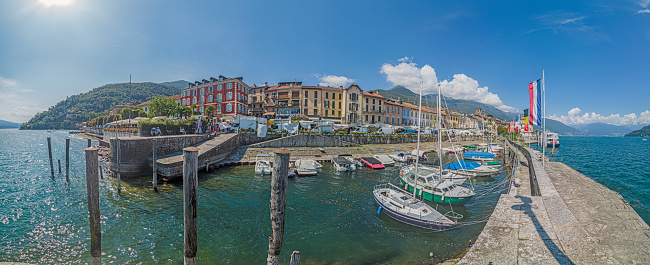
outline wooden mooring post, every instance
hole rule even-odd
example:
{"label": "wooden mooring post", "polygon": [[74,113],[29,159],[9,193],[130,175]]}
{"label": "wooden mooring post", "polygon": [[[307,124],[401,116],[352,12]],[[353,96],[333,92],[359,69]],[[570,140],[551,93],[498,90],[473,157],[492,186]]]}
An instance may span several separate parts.
{"label": "wooden mooring post", "polygon": [[117,190],[119,194],[121,191],[121,184],[120,165],[120,140],[118,139],[116,139],[116,153],[117,171]]}
{"label": "wooden mooring post", "polygon": [[60,175],[61,173],[61,162],[59,158],[58,160],[58,171]]}
{"label": "wooden mooring post", "polygon": [[197,243],[197,225],[198,177],[198,154],[199,148],[195,147],[188,147],[183,149],[184,153],[183,170],[183,185],[184,217],[184,264],[188,265],[192,265],[196,264]]}
{"label": "wooden mooring post", "polygon": [[97,265],[101,264],[101,227],[99,203],[99,196],[98,165],[98,149],[93,147],[85,149],[86,163],[86,173],[87,187],[88,205],[91,239],[91,265]]}
{"label": "wooden mooring post", "polygon": [[153,176],[152,182],[154,191],[158,192],[157,191],[157,171],[156,167],[157,161],[156,150],[157,140],[153,138],[152,143],[153,156],[152,158]]}
{"label": "wooden mooring post", "polygon": [[54,172],[52,156],[51,139],[51,137],[47,137],[48,150],[50,166],[51,168],[51,175],[54,176]]}
{"label": "wooden mooring post", "polygon": [[93,140],[89,139],[86,141],[88,142],[88,146],[86,147],[91,147],[92,143],[92,141]]}
{"label": "wooden mooring post", "polygon": [[274,150],[274,160],[272,172],[270,210],[270,216],[272,229],[272,233],[269,239],[269,247],[267,259],[267,265],[279,265],[279,256],[281,252],[283,238],[285,218],[288,175],[290,155],[290,151],[283,149]]}
{"label": "wooden mooring post", "polygon": [[101,165],[99,167],[100,178],[103,179],[103,169]]}
{"label": "wooden mooring post", "polygon": [[66,138],[66,181],[69,182],[69,154],[70,142],[70,138]]}

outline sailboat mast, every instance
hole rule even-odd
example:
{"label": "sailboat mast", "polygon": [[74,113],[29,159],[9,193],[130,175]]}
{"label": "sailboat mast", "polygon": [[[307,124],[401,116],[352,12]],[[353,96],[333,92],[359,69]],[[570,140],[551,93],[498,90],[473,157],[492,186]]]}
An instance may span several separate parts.
{"label": "sailboat mast", "polygon": [[441,117],[441,89],[440,84],[437,84],[438,90],[437,109],[437,113],[438,141],[438,147],[439,164],[440,180],[442,180],[442,152],[441,150],[442,146],[442,142],[441,144],[442,137],[441,132],[442,134]]}
{"label": "sailboat mast", "polygon": [[414,178],[414,196],[417,196],[417,189],[418,169],[419,162],[420,156],[419,158],[420,144],[420,137],[421,119],[421,115],[422,95],[422,91],[423,81],[420,82],[419,101],[418,122],[417,140],[416,153],[415,175]]}

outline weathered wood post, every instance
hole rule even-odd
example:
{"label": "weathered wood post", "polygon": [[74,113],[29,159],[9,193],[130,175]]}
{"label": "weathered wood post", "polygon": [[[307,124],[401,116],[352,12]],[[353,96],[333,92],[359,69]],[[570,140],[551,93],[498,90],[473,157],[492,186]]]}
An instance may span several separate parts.
{"label": "weathered wood post", "polygon": [[197,222],[198,180],[198,154],[199,148],[195,147],[188,147],[183,149],[184,153],[183,172],[184,218],[184,264],[188,265],[192,265],[196,264],[197,243]]}
{"label": "weathered wood post", "polygon": [[66,181],[69,182],[69,154],[70,142],[70,138],[66,138]]}
{"label": "weathered wood post", "polygon": [[269,237],[269,249],[267,259],[267,265],[279,265],[279,257],[281,250],[283,238],[285,217],[288,175],[290,155],[290,151],[283,149],[274,150],[274,161],[272,174],[270,208],[270,214],[272,229],[271,237]]}
{"label": "weathered wood post", "polygon": [[300,263],[300,256],[301,256],[299,251],[293,251],[292,255],[291,256],[290,265],[299,265]]}
{"label": "weathered wood post", "polygon": [[61,163],[59,158],[58,160],[58,171],[60,175],[61,173]]}
{"label": "weathered wood post", "polygon": [[91,239],[91,264],[96,265],[101,264],[101,227],[99,203],[99,184],[97,171],[98,169],[98,148],[91,147],[86,149],[85,148],[86,162],[86,174],[87,186],[88,206],[90,227]]}
{"label": "weathered wood post", "polygon": [[100,178],[103,179],[103,169],[101,165],[99,167]]}
{"label": "weathered wood post", "polygon": [[153,181],[152,179],[153,187],[154,191],[157,191],[157,174],[156,163],[157,165],[156,159],[157,161],[156,150],[157,140],[153,138],[152,142],[153,158],[152,156],[153,172]]}
{"label": "weathered wood post", "polygon": [[121,179],[120,170],[121,172],[120,163],[120,142],[119,138],[117,139],[116,140],[116,153],[117,171],[117,188],[119,194],[121,191]]}
{"label": "weathered wood post", "polygon": [[50,166],[51,168],[51,175],[54,176],[53,162],[52,157],[51,139],[51,137],[47,137],[48,150]]}
{"label": "weathered wood post", "polygon": [[88,147],[91,147],[92,143],[92,140],[90,139],[86,140],[88,141]]}

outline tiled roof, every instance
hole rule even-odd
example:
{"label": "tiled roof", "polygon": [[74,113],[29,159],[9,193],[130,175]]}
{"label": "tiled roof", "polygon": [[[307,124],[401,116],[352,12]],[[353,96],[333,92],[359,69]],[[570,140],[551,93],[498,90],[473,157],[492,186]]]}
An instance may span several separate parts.
{"label": "tiled roof", "polygon": [[386,98],[380,95],[381,94],[367,92],[363,92],[363,95],[366,96],[374,97],[384,99]]}

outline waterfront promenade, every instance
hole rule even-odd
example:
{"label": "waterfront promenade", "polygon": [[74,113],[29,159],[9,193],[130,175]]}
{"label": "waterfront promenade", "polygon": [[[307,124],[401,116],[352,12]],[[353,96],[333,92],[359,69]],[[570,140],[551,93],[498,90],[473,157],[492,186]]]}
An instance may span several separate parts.
{"label": "waterfront promenade", "polygon": [[582,174],[559,162],[546,162],[546,170],[542,169],[542,162],[537,159],[539,152],[526,148],[530,152],[541,196],[531,196],[530,177],[528,173],[528,162],[522,153],[518,151],[521,162],[516,174],[517,187],[513,186],[508,194],[503,194],[484,229],[467,253],[459,260],[451,260],[444,263],[473,264],[650,264],[650,229],[629,204],[620,195]]}

